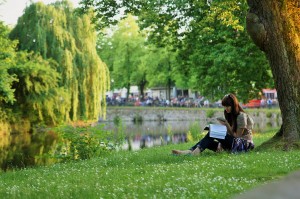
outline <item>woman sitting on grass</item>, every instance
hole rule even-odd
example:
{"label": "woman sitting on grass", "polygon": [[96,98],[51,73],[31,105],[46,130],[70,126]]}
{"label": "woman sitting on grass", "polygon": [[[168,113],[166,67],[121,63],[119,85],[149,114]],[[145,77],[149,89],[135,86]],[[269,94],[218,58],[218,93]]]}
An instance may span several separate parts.
{"label": "woman sitting on grass", "polygon": [[225,139],[221,139],[210,137],[208,132],[205,137],[192,147],[188,150],[172,150],[172,154],[183,155],[188,154],[197,155],[206,149],[209,149],[216,152],[224,150],[230,151],[232,149],[232,145],[235,138],[242,138],[247,141],[247,149],[253,149],[254,147],[252,136],[253,121],[251,117],[247,114],[243,110],[234,94],[226,94],[222,100],[222,104],[224,108],[224,114],[225,118],[224,120],[218,119],[220,123],[226,126],[227,130],[226,134]]}

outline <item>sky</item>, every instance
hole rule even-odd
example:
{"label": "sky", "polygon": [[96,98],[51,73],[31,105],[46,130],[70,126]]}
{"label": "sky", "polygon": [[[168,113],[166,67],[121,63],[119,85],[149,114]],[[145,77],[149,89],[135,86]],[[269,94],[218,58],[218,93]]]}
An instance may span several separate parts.
{"label": "sky", "polygon": [[[5,24],[11,26],[12,26],[16,25],[17,21],[20,16],[22,16],[23,12],[26,7],[26,6],[30,5],[30,2],[36,2],[40,1],[46,4],[48,4],[56,1],[58,0],[0,0],[0,2],[4,1],[0,6],[0,21],[4,21]],[[74,7],[77,7],[80,0],[68,0],[73,3]]]}

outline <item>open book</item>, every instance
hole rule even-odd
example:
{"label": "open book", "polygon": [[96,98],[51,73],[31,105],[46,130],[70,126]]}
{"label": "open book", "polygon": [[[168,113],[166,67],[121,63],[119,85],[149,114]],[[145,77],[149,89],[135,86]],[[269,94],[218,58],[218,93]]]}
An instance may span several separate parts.
{"label": "open book", "polygon": [[219,124],[210,124],[209,127],[210,131],[209,134],[210,132],[210,137],[221,139],[225,139],[226,134],[227,130],[226,126]]}

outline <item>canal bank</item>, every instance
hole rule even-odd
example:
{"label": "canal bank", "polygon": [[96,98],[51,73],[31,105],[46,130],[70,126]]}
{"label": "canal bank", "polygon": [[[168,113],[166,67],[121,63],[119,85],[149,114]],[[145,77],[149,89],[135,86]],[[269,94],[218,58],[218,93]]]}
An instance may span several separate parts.
{"label": "canal bank", "polygon": [[[217,118],[215,117],[220,117],[224,116],[222,108],[174,108],[152,107],[107,107],[106,121],[113,121],[117,119],[124,121],[187,121],[210,120]],[[269,123],[275,121],[280,123],[282,121],[281,114],[279,109],[246,109],[245,111],[253,118],[256,123]]]}

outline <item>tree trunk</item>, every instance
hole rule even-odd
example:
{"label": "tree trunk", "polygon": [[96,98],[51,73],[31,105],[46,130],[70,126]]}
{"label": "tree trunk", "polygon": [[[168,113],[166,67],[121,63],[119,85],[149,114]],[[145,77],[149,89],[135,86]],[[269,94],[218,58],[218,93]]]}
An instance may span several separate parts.
{"label": "tree trunk", "polygon": [[143,102],[145,98],[144,94],[145,96],[144,92],[145,86],[146,85],[145,74],[143,75],[143,79],[140,83],[139,86],[140,92],[142,99]]}
{"label": "tree trunk", "polygon": [[299,0],[287,0],[283,1],[267,0],[248,0],[248,4],[250,8],[247,17],[247,30],[254,42],[260,49],[264,51],[270,63],[278,95],[278,100],[282,115],[282,125],[281,129],[277,135],[281,135],[287,143],[292,143],[295,141],[299,141],[300,125],[300,111],[299,107],[300,103],[300,37],[300,4]]}
{"label": "tree trunk", "polygon": [[126,86],[127,91],[126,96],[126,102],[130,101],[129,100],[130,91],[132,90],[130,90],[131,84],[129,83],[127,83],[127,88]]}
{"label": "tree trunk", "polygon": [[172,85],[171,78],[171,68],[170,57],[169,55],[168,68],[168,75],[167,90],[166,96],[167,100],[169,100],[170,102],[171,98],[171,83]]}

